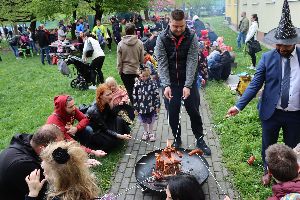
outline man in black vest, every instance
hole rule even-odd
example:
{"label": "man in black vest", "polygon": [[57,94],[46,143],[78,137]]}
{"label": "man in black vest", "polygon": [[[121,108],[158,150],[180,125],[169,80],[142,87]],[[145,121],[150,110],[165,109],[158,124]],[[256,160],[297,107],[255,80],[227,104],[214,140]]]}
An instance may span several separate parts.
{"label": "man in black vest", "polygon": [[204,151],[204,155],[211,155],[211,151],[203,139],[203,133],[202,120],[199,111],[200,99],[199,92],[196,86],[196,81],[198,58],[198,43],[197,36],[186,27],[186,22],[184,16],[184,12],[181,10],[174,10],[171,14],[171,18],[170,25],[158,36],[155,49],[155,53],[158,63],[158,69],[163,87],[164,87],[164,95],[169,101],[169,113],[170,117],[169,121],[174,138],[173,146],[177,148],[180,147],[182,143],[181,138],[181,128],[179,122],[179,116],[181,101],[183,99],[185,107],[189,116],[190,116],[192,130],[197,140],[197,147]]}

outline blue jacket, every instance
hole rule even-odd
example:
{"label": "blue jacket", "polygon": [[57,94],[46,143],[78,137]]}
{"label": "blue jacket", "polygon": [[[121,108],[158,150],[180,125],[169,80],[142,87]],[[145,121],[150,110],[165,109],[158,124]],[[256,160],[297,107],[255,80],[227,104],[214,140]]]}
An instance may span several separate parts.
{"label": "blue jacket", "polygon": [[[236,107],[241,110],[244,109],[247,104],[253,99],[264,84],[264,89],[258,105],[260,120],[268,120],[273,114],[275,110],[280,97],[282,76],[282,59],[280,54],[274,49],[263,54],[261,59],[258,65],[257,70],[253,79],[238,102],[237,101]],[[300,66],[300,48],[296,47],[296,51],[298,58],[299,64]]]}

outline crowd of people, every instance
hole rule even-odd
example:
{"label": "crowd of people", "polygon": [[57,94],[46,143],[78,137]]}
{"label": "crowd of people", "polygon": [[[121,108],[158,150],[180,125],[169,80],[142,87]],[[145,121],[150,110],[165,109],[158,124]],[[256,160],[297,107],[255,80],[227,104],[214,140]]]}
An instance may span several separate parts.
{"label": "crowd of people", "polygon": [[[161,108],[159,88],[161,85],[164,102],[169,115],[169,124],[174,138],[173,147],[180,148],[182,144],[179,114],[183,104],[191,120],[191,128],[196,140],[196,148],[200,148],[207,157],[213,154],[204,139],[202,120],[199,111],[200,104],[199,83],[203,85],[209,80],[226,80],[231,72],[231,65],[235,56],[232,52],[232,48],[224,44],[224,38],[217,36],[208,24],[204,25],[197,15],[193,17],[194,27],[187,27],[184,11],[176,9],[165,19],[167,24],[156,28],[151,35],[141,23],[142,19],[138,15],[133,18],[133,22],[125,25],[125,36],[121,37],[121,27],[116,17],[111,17],[113,35],[98,19],[96,25],[90,33],[88,25],[79,19],[76,26],[76,36],[83,42],[82,59],[92,58],[91,66],[96,69],[100,84],[96,88],[95,102],[83,110],[75,107],[75,99],[69,95],[59,95],[54,98],[54,110],[45,123],[35,134],[16,134],[7,148],[0,153],[0,194],[6,199],[53,199],[57,200],[70,199],[98,199],[100,191],[95,177],[88,167],[100,165],[98,160],[88,158],[88,155],[103,157],[122,144],[122,141],[131,140],[131,126],[136,116],[144,128],[143,134],[139,136],[142,140],[153,142],[157,139],[153,127]],[[287,198],[292,195],[299,195],[299,146],[292,150],[300,141],[297,131],[299,127],[299,88],[295,86],[299,83],[299,64],[298,59],[300,50],[295,45],[300,37],[291,26],[280,26],[278,32],[271,32],[269,38],[276,46],[277,50],[272,50],[264,55],[257,69],[257,73],[242,97],[238,101],[236,105],[228,110],[229,117],[235,115],[244,108],[264,84],[265,88],[260,105],[263,132],[262,151],[265,173],[262,179],[264,185],[268,185],[273,176],[277,183],[273,187],[273,199]],[[201,186],[192,175],[179,175],[171,178],[166,189],[167,199],[186,200],[205,199]],[[105,80],[101,69],[105,58],[103,50],[107,44],[110,51],[113,36],[117,46],[117,69],[124,86],[118,85],[114,77],[109,77]],[[256,40],[258,17],[254,13],[251,18],[252,24],[248,30],[246,15],[244,11],[239,27],[238,46],[241,47],[241,43]],[[40,61],[44,64],[44,52],[49,64],[49,41],[44,26],[40,25],[37,32],[42,56]],[[277,80],[278,75],[276,70],[271,70],[274,58],[284,66],[284,71],[279,71],[284,86],[286,77],[295,77],[291,82],[295,87],[290,87],[290,80],[287,89],[283,89]],[[286,145],[277,143],[278,134],[282,126]],[[66,40],[66,35],[62,24],[58,32],[58,40]],[[256,61],[255,53],[249,52],[255,67]],[[283,18],[280,24],[290,23],[288,18]],[[287,31],[291,37],[279,34]],[[285,0],[284,10],[288,10],[288,4]],[[298,68],[291,71],[290,64]],[[271,99],[270,94],[278,95]],[[142,37],[149,37],[143,42]],[[155,55],[155,61],[151,55]]]}

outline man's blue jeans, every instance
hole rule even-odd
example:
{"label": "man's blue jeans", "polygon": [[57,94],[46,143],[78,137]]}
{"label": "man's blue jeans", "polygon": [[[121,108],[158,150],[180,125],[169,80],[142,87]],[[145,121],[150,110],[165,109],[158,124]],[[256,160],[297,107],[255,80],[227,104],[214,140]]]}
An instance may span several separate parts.
{"label": "man's blue jeans", "polygon": [[238,48],[241,48],[241,43],[244,44],[245,44],[246,34],[241,32],[239,32],[237,39]]}
{"label": "man's blue jeans", "polygon": [[34,41],[30,41],[29,44],[29,45],[33,52],[33,50],[35,50],[37,54],[38,52],[38,50],[36,46]]}
{"label": "man's blue jeans", "polygon": [[46,54],[47,59],[49,66],[51,63],[51,61],[49,53],[50,53],[50,49],[49,46],[45,46],[47,47],[40,48],[41,57],[41,61],[43,65],[44,63],[45,54],[44,56],[45,52]]}
{"label": "man's blue jeans", "polygon": [[20,57],[19,56],[18,46],[10,45],[11,48],[16,58]]}
{"label": "man's blue jeans", "polygon": [[76,141],[81,142],[79,143],[85,146],[89,146],[91,137],[93,134],[93,130],[91,126],[86,126],[86,128],[82,130],[81,131],[76,133],[75,138]]}

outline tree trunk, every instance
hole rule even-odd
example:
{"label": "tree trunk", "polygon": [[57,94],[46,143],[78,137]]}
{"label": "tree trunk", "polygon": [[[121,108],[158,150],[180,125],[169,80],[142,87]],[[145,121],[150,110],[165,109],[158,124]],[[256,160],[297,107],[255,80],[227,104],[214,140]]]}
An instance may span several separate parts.
{"label": "tree trunk", "polygon": [[35,21],[31,21],[30,26],[31,31],[32,33],[32,37],[35,42],[36,34],[35,36],[36,32],[35,29],[36,31],[36,21],[34,20]]}
{"label": "tree trunk", "polygon": [[149,18],[149,9],[145,9],[144,12],[145,20],[147,21],[151,20]]}
{"label": "tree trunk", "polygon": [[36,28],[36,21],[31,21],[30,26],[31,31],[34,33]]}
{"label": "tree trunk", "polygon": [[73,16],[73,21],[70,23],[72,24],[71,33],[72,40],[76,39],[75,31],[76,29],[76,25],[75,21],[77,17],[77,14],[75,9],[72,14]]}
{"label": "tree trunk", "polygon": [[15,35],[18,35],[18,27],[16,21],[14,24],[13,22],[14,31],[13,31]]}
{"label": "tree trunk", "polygon": [[99,4],[96,4],[95,7],[95,15],[93,27],[96,25],[96,20],[100,20],[101,21],[103,13],[103,10]]}

